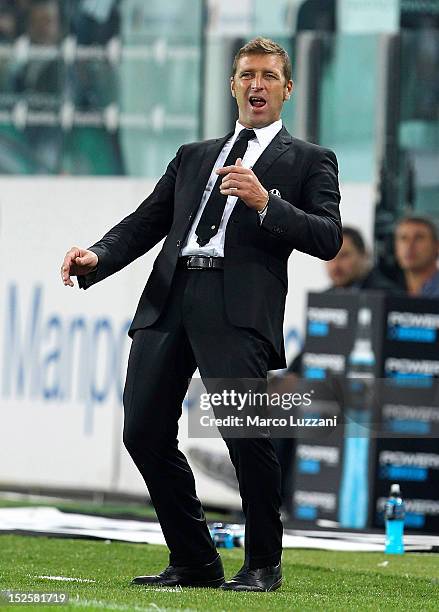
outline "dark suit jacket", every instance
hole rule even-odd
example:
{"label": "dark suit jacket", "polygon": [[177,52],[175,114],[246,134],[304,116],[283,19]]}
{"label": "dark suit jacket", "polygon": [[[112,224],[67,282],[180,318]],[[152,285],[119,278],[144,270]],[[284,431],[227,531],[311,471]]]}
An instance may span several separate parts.
{"label": "dark suit jacket", "polygon": [[[277,189],[281,196],[270,194],[267,212],[262,225],[257,212],[238,200],[227,224],[224,251],[224,291],[227,316],[233,325],[254,329],[272,344],[273,350],[269,368],[285,367],[283,337],[283,322],[287,282],[287,260],[293,248],[328,261],[337,254],[342,242],[341,224],[338,205],[340,200],[336,156],[330,151],[294,138],[283,127],[253,166],[253,170],[266,189]],[[150,195],[137,208],[90,248],[99,256],[97,271],[78,279],[81,287],[86,288],[114,273],[145,253],[166,236],[165,240],[143,292],[129,332],[152,325],[159,318],[168,297],[179,253],[192,223],[216,158],[231,134],[223,138],[183,145]]]}

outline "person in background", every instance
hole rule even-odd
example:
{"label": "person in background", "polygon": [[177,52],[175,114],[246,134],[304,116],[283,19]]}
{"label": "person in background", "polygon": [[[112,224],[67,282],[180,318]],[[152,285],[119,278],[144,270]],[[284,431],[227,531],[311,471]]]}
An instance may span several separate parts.
{"label": "person in background", "polygon": [[16,18],[13,5],[9,0],[0,0],[0,43],[5,44],[13,42],[15,38],[17,29]]}
{"label": "person in background", "polygon": [[343,243],[339,252],[335,258],[326,263],[326,269],[332,284],[328,291],[340,289],[363,289],[393,291],[397,291],[398,287],[395,283],[382,274],[377,268],[373,267],[372,259],[361,234],[356,228],[345,226],[343,229]]}
{"label": "person in background", "polygon": [[435,298],[439,298],[439,272],[437,264],[439,252],[439,241],[437,229],[432,221],[423,217],[411,216],[400,219],[395,229],[395,257],[404,275],[407,293],[411,296]]}
{"label": "person in background", "polygon": [[27,31],[31,44],[38,45],[56,45],[59,41],[61,33],[60,10],[58,0],[34,0],[29,7],[27,26]]}
{"label": "person in background", "polygon": [[[332,292],[339,290],[378,290],[396,294],[402,292],[400,287],[381,273],[372,263],[372,258],[367,248],[362,234],[355,227],[343,226],[343,244],[336,257],[325,263],[326,270],[332,285],[325,291]],[[293,461],[295,449],[295,438],[273,438],[275,449],[281,468],[282,517],[285,521],[293,517]],[[270,382],[270,390],[274,393],[293,393],[301,374],[303,353],[301,350],[293,360],[284,375],[273,378]]]}
{"label": "person in background", "polygon": [[[14,8],[10,0],[0,0],[0,45],[6,45],[14,43],[17,31],[16,14],[15,16]],[[3,95],[7,92],[8,67],[8,60],[4,60],[0,62],[0,111],[9,111],[8,102],[4,99],[8,97]]]}
{"label": "person in background", "polygon": [[[106,55],[93,57],[93,49],[100,46],[110,48],[113,43],[117,46],[120,42],[120,25],[121,3],[117,0],[106,0],[102,2],[79,2],[75,4],[70,15],[69,34],[75,38],[78,44],[88,56],[88,59],[78,59],[72,65],[68,73],[69,86],[72,104],[81,114],[107,117],[108,108],[123,112],[123,95],[121,101],[120,78],[120,67],[112,62]],[[69,174],[118,175],[126,174],[123,151],[121,144],[121,130],[116,124],[109,130],[104,121],[101,126],[85,125],[76,125],[65,134],[63,156],[63,171]]]}
{"label": "person in background", "polygon": [[[384,291],[395,294],[401,294],[402,290],[400,286],[382,274],[378,269],[373,266],[371,256],[367,248],[363,237],[358,229],[348,226],[344,226],[342,247],[336,257],[325,263],[327,273],[333,284],[325,291],[332,292],[339,290],[365,290]],[[288,373],[300,374],[301,366],[302,352],[300,352],[288,368]]]}
{"label": "person in background", "polygon": [[[60,42],[63,32],[59,0],[34,0],[28,7],[27,13],[25,4],[21,3],[22,15],[26,28],[23,35],[30,45],[30,54],[16,55],[8,68],[8,72],[4,87],[14,96],[16,103],[23,103],[31,116],[33,112],[38,120],[34,123],[28,121],[22,130],[13,129],[13,139],[21,144],[20,150],[35,166],[36,162],[44,174],[58,174],[62,157],[63,134],[58,124],[58,115],[62,102],[62,94],[65,82],[65,73],[64,62],[55,54],[41,52],[50,47],[54,51]],[[53,125],[46,125],[37,118],[46,113],[53,118]]]}

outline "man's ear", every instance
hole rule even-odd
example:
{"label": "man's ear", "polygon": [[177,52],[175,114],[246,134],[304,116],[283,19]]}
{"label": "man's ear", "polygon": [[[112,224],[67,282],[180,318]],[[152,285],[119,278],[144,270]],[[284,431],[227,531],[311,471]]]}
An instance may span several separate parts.
{"label": "man's ear", "polygon": [[294,88],[294,84],[292,80],[290,80],[286,85],[286,89],[284,95],[284,100],[289,100]]}
{"label": "man's ear", "polygon": [[232,97],[236,98],[235,89],[234,76],[230,77],[230,85],[231,93]]}

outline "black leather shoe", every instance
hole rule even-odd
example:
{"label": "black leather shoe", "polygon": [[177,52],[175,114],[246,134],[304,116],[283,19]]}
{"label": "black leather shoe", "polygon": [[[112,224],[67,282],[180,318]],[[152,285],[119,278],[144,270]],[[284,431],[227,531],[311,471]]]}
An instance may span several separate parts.
{"label": "black leather shoe", "polygon": [[220,589],[238,591],[247,591],[262,592],[273,591],[279,588],[282,583],[282,575],[281,562],[275,566],[271,566],[255,569],[251,569],[245,566],[230,580],[226,581]]}
{"label": "black leather shoe", "polygon": [[164,571],[157,575],[149,576],[140,576],[133,579],[132,584],[151,586],[168,587],[178,586],[189,587],[219,588],[224,582],[224,572],[221,558],[218,556],[216,560],[208,564],[196,567],[178,566],[168,566]]}

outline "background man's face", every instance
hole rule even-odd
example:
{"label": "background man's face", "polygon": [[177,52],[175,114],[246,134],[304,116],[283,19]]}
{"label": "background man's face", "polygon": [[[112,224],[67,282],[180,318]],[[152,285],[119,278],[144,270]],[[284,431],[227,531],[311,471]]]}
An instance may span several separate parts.
{"label": "background man's face", "polygon": [[238,61],[236,73],[231,79],[231,92],[236,99],[239,111],[239,122],[246,127],[256,128],[264,127],[279,119],[284,101],[289,98],[293,86],[292,81],[286,82],[283,71],[283,62],[280,56],[273,54],[251,54],[241,57]]}
{"label": "background man's face", "polygon": [[438,243],[434,238],[429,227],[421,223],[409,222],[399,224],[396,230],[395,235],[395,255],[398,263],[403,271],[408,271],[419,272],[430,267],[435,264],[438,256]]}
{"label": "background man's face", "polygon": [[40,5],[36,5],[30,9],[28,32],[32,43],[34,44],[51,45],[57,44],[60,34],[60,18],[58,6],[55,2],[48,2]]}
{"label": "background man's face", "polygon": [[349,237],[345,236],[340,250],[336,257],[332,260],[327,262],[326,266],[328,274],[334,286],[341,288],[349,286],[352,283],[362,278],[366,272],[368,263],[367,255],[360,252],[355,246]]}

